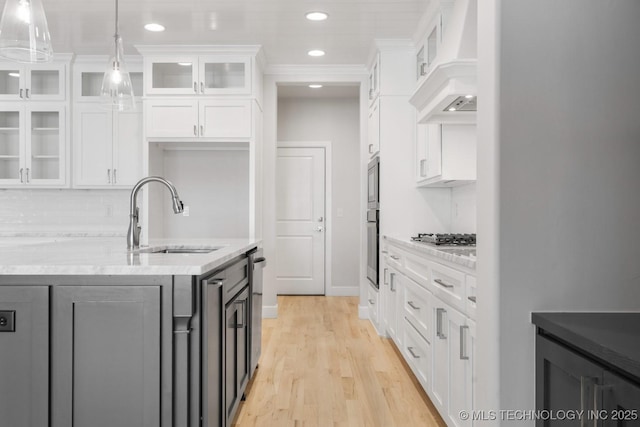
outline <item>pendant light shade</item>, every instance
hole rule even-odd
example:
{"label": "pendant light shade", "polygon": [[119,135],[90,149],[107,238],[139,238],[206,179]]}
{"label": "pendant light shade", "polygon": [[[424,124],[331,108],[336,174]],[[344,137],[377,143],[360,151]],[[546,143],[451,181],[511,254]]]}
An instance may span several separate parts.
{"label": "pendant light shade", "polygon": [[53,51],[47,22],[41,0],[6,0],[4,9],[0,23],[0,57],[18,62],[35,63],[48,62],[53,59]]}
{"label": "pendant light shade", "polygon": [[104,100],[104,106],[115,111],[128,111],[135,110],[135,100],[130,75],[126,67],[124,60],[124,52],[122,39],[118,33],[118,0],[116,0],[116,29],[114,37],[114,53],[110,58],[103,79],[101,90],[101,95]]}

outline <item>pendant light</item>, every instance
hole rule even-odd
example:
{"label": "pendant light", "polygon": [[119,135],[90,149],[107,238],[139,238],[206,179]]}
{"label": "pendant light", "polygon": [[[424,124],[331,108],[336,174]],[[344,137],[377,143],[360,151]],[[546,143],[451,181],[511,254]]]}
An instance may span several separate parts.
{"label": "pendant light", "polygon": [[46,18],[41,0],[6,0],[0,24],[0,57],[18,62],[33,63],[50,62],[53,58],[53,52],[51,44],[51,39]]}
{"label": "pendant light", "polygon": [[102,82],[101,95],[105,102],[104,107],[117,111],[128,111],[135,110],[135,103],[132,85],[129,73],[124,62],[123,43],[119,34],[118,15],[118,0],[115,0],[115,19],[114,54],[110,59]]}

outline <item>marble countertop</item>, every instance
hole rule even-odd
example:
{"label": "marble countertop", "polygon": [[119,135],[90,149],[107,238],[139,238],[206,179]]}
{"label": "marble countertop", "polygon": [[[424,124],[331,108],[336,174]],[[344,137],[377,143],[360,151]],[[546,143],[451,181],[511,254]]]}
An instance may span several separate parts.
{"label": "marble countertop", "polygon": [[[0,275],[201,275],[219,266],[254,247],[261,245],[261,241],[254,239],[157,239],[150,241],[149,247],[142,247],[141,251],[131,252],[127,250],[125,238],[101,237],[67,238],[55,241],[39,242],[26,240],[20,243],[16,237],[12,245],[0,245]],[[144,252],[169,247],[198,247],[203,246],[220,248],[209,253],[199,254],[176,254],[150,253]]]}
{"label": "marble countertop", "polygon": [[[471,247],[445,246],[439,246],[413,241],[409,238],[405,238],[385,235],[383,238],[399,246],[403,247],[424,253],[427,255],[444,260],[475,270],[476,266],[476,256],[468,256],[460,253]],[[471,249],[475,252],[475,248]]]}

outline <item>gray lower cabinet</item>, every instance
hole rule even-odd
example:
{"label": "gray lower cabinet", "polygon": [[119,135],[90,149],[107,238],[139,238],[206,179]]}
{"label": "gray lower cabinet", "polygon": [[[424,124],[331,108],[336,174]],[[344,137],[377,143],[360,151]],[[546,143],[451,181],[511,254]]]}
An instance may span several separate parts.
{"label": "gray lower cabinet", "polygon": [[[0,326],[0,397],[0,425],[15,427],[49,427],[49,291],[47,286],[0,286],[0,325],[6,325],[5,329]],[[11,321],[13,328],[8,327]]]}
{"label": "gray lower cabinet", "polygon": [[160,423],[160,286],[53,286],[52,291],[52,408],[52,427],[158,427]]}
{"label": "gray lower cabinet", "polygon": [[203,369],[203,381],[202,400],[205,406],[202,411],[204,426],[211,427],[231,426],[250,377],[250,342],[251,338],[250,319],[249,266],[248,259],[245,257],[239,260],[234,260],[209,276],[204,278],[202,282],[203,298],[203,312],[204,318],[202,363]]}

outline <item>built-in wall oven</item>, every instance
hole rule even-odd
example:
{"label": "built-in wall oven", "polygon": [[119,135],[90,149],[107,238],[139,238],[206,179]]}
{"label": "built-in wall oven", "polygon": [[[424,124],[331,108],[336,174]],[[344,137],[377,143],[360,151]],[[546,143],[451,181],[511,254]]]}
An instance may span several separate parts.
{"label": "built-in wall oven", "polygon": [[379,190],[380,165],[378,156],[369,163],[368,170],[368,200],[367,223],[367,277],[372,284],[379,289],[378,278],[379,248],[379,209],[380,205]]}

